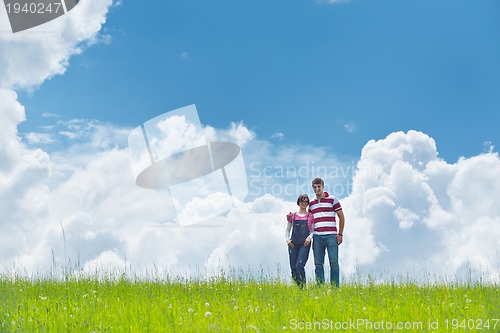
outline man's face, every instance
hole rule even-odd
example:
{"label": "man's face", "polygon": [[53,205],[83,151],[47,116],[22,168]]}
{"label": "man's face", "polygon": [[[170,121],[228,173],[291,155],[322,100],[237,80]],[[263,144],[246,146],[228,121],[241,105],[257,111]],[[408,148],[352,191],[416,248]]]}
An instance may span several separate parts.
{"label": "man's face", "polygon": [[314,191],[316,195],[322,195],[324,191],[324,186],[321,184],[313,184],[312,186]]}

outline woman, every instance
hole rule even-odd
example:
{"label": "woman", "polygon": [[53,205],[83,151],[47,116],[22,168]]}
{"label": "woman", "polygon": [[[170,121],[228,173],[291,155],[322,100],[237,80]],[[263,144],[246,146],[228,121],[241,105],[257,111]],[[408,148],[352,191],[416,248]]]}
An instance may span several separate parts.
{"label": "woman", "polygon": [[313,216],[307,210],[309,203],[309,197],[305,194],[301,194],[297,200],[297,204],[299,207],[299,211],[295,213],[288,213],[287,218],[288,222],[286,227],[285,234],[286,240],[288,247],[289,256],[292,278],[301,288],[306,284],[305,270],[305,266],[308,259],[311,246],[312,232],[311,226],[313,221]]}

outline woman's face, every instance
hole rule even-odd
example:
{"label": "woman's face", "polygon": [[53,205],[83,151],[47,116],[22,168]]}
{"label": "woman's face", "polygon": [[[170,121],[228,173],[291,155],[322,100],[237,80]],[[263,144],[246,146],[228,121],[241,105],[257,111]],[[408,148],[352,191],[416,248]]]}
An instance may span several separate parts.
{"label": "woman's face", "polygon": [[305,197],[303,198],[301,198],[301,200],[299,202],[300,207],[303,207],[304,208],[308,206],[309,204],[309,199]]}

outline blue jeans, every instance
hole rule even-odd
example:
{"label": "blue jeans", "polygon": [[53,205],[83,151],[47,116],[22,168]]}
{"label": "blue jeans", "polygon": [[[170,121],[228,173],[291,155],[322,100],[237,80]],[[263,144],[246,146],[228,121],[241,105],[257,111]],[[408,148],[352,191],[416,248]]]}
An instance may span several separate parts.
{"label": "blue jeans", "polygon": [[339,286],[340,282],[340,273],[338,259],[338,245],[336,235],[331,234],[329,235],[313,235],[313,253],[314,257],[315,269],[316,280],[318,284],[323,284],[325,281],[324,273],[324,269],[325,249],[328,253],[328,257],[330,266],[330,282],[332,285]]}
{"label": "blue jeans", "polygon": [[292,278],[300,287],[304,286],[306,282],[305,270],[305,266],[309,256],[311,245],[305,246],[302,244],[299,245],[294,243],[294,247],[290,247],[288,248],[290,264]]}

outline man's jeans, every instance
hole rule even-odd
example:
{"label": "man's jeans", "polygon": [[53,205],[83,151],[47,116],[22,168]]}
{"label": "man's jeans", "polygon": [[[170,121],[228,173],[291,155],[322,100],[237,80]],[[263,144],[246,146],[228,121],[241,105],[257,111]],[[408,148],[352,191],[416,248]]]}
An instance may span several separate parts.
{"label": "man's jeans", "polygon": [[294,244],[294,247],[289,247],[288,249],[289,253],[289,257],[291,272],[293,280],[301,287],[305,285],[306,281],[305,270],[305,266],[308,259],[311,246],[310,244],[307,246]]}
{"label": "man's jeans", "polygon": [[316,280],[318,284],[323,284],[325,281],[324,273],[324,269],[325,249],[328,253],[328,257],[330,265],[330,281],[332,285],[339,286],[340,280],[340,275],[338,259],[338,248],[337,239],[336,235],[331,234],[327,235],[313,235],[313,253],[314,257],[315,269]]}

